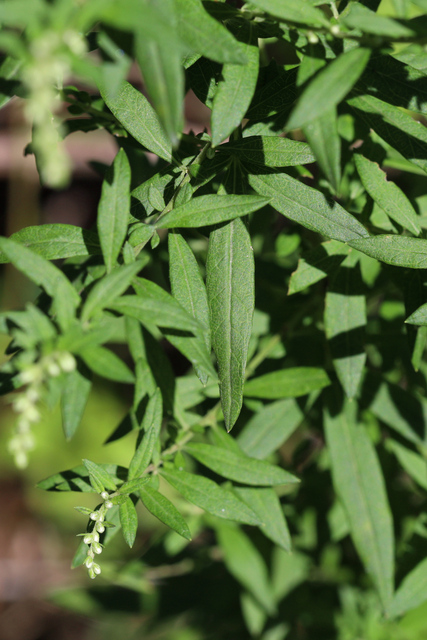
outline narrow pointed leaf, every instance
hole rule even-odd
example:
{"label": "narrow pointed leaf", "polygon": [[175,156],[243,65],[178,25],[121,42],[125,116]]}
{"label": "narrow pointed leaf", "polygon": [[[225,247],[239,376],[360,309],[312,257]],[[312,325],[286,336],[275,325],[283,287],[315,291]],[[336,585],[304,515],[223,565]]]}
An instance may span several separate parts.
{"label": "narrow pointed leaf", "polygon": [[161,474],[179,493],[189,501],[215,516],[222,518],[253,525],[259,525],[261,522],[254,512],[231,492],[221,487],[211,480],[202,476],[195,475],[182,470],[172,469],[162,469]]}
{"label": "narrow pointed leaf", "polygon": [[327,20],[323,12],[315,8],[312,3],[306,0],[287,0],[284,2],[281,0],[254,0],[252,4],[262,9],[266,12],[283,20],[308,25],[314,27],[318,27],[327,25]]}
{"label": "narrow pointed leaf", "polygon": [[326,114],[336,107],[351,89],[361,75],[369,60],[370,50],[361,47],[352,49],[341,55],[320,71],[303,92],[286,125],[286,129],[290,130],[303,127],[313,120]]}
{"label": "narrow pointed leaf", "polygon": [[247,61],[246,65],[224,64],[219,83],[217,87],[213,101],[211,120],[212,136],[212,146],[215,147],[225,140],[241,122],[251,102],[257,82],[259,65],[259,52],[256,34],[255,25],[248,21],[241,24],[236,34],[237,39],[242,42]]}
{"label": "narrow pointed leaf", "polygon": [[227,430],[232,428],[240,413],[248,348],[251,331],[254,305],[254,257],[249,234],[242,220],[236,219],[210,233],[207,263],[207,287],[210,315],[210,322],[213,348],[218,361],[221,403]]}
{"label": "narrow pointed leaf", "polygon": [[125,501],[119,506],[120,521],[124,538],[129,547],[132,547],[135,541],[138,524],[138,519],[135,507],[131,499],[128,496]]}
{"label": "narrow pointed leaf", "polygon": [[93,372],[102,377],[115,381],[125,383],[133,383],[135,379],[132,372],[122,360],[109,349],[99,346],[86,346],[79,354],[86,364]]}
{"label": "narrow pointed leaf", "polygon": [[123,483],[119,488],[118,493],[122,495],[130,495],[131,493],[138,492],[142,489],[144,485],[150,481],[150,476],[146,474],[146,476],[134,479]]}
{"label": "narrow pointed leaf", "polygon": [[418,325],[422,326],[427,325],[427,303],[422,305],[407,318],[405,322],[412,325]]}
{"label": "narrow pointed leaf", "polygon": [[245,484],[259,486],[268,486],[281,484],[296,483],[300,480],[281,468],[264,461],[251,458],[242,453],[241,454],[216,446],[198,443],[188,443],[184,449],[200,462],[223,477]]}
{"label": "narrow pointed leaf", "polygon": [[336,202],[328,202],[323,194],[316,190],[283,173],[284,174],[253,175],[249,177],[249,182],[256,192],[263,196],[271,198],[270,205],[285,216],[307,228],[339,241],[346,242],[369,236],[367,230],[350,214]]}
{"label": "narrow pointed leaf", "polygon": [[389,439],[386,447],[395,454],[400,464],[409,476],[425,490],[427,490],[427,460],[420,455],[396,442],[395,440]]}
{"label": "narrow pointed leaf", "polygon": [[141,144],[150,151],[167,161],[171,161],[172,153],[171,145],[165,134],[155,111],[143,94],[126,81],[123,85],[120,91],[114,95],[110,94],[105,90],[101,90],[101,94],[108,107],[117,119],[130,134]]}
{"label": "narrow pointed leaf", "polygon": [[87,470],[89,474],[90,481],[94,489],[99,493],[103,492],[105,489],[115,491],[117,487],[111,475],[101,466],[89,460],[85,459],[84,458],[83,463]]}
{"label": "narrow pointed leaf", "polygon": [[280,167],[300,165],[311,163],[316,160],[308,144],[281,137],[273,136],[250,136],[237,140],[230,141],[220,146],[219,153],[235,154],[241,162],[247,162],[253,165],[257,165],[271,167]]}
{"label": "narrow pointed leaf", "polygon": [[397,590],[388,611],[388,615],[394,618],[399,616],[409,611],[418,607],[427,600],[427,559],[424,559],[406,576]]}
{"label": "narrow pointed leaf", "polygon": [[341,177],[341,141],[338,133],[337,122],[337,116],[335,108],[325,112],[322,116],[312,120],[303,127],[304,134],[312,150],[321,169],[337,194],[338,194]]}
{"label": "narrow pointed leaf", "polygon": [[162,217],[156,225],[157,228],[168,228],[187,227],[194,228],[222,223],[246,215],[263,207],[269,202],[268,198],[252,195],[207,195],[194,198],[188,202],[174,209]]}
{"label": "narrow pointed leaf", "polygon": [[146,508],[157,518],[162,522],[187,540],[191,540],[191,533],[185,520],[173,504],[162,494],[149,486],[141,487],[139,492],[140,498]]}
{"label": "narrow pointed leaf", "polygon": [[351,408],[347,405],[346,410],[333,417],[327,412],[325,418],[326,438],[331,458],[332,472],[335,489],[340,498],[347,513],[352,537],[358,552],[378,591],[383,606],[386,611],[392,599],[394,568],[394,546],[393,525],[382,473],[375,450],[363,426],[355,424]]}
{"label": "narrow pointed leaf", "polygon": [[291,551],[291,538],[280,501],[274,490],[270,488],[241,488],[239,487],[234,490],[240,498],[258,515],[263,523],[260,528],[264,535],[286,551]]}
{"label": "narrow pointed leaf", "polygon": [[162,423],[163,413],[162,395],[158,388],[155,393],[149,400],[144,416],[141,428],[144,434],[136,449],[135,453],[129,465],[128,480],[132,480],[143,474],[151,461],[154,449],[159,440]]}
{"label": "narrow pointed leaf", "polygon": [[92,385],[91,380],[78,369],[67,374],[67,379],[65,387],[61,397],[61,408],[63,429],[66,440],[70,440],[73,437],[81,421],[89,396]]}
{"label": "narrow pointed leaf", "polygon": [[419,238],[415,238],[395,235],[378,235],[374,237],[350,240],[349,244],[353,247],[369,256],[387,264],[415,269],[423,269],[427,268],[427,240]]}
{"label": "narrow pointed leaf", "polygon": [[295,367],[272,372],[252,379],[245,383],[244,392],[244,396],[268,399],[274,399],[296,397],[304,395],[318,389],[321,389],[330,385],[330,380],[324,369],[311,367]]}
{"label": "narrow pointed leaf", "polygon": [[368,193],[372,198],[389,216],[393,220],[408,230],[415,235],[421,234],[421,228],[417,213],[408,199],[401,189],[393,182],[388,180],[385,172],[381,170],[378,164],[369,160],[359,153],[354,155],[356,167],[362,182]]}
{"label": "narrow pointed leaf", "polygon": [[334,240],[322,243],[313,249],[304,254],[302,258],[298,261],[297,269],[292,273],[289,283],[288,296],[300,292],[331,274],[333,274],[348,254],[349,248],[341,243]]}
{"label": "narrow pointed leaf", "polygon": [[362,32],[393,39],[405,38],[414,36],[415,32],[410,28],[401,22],[379,14],[358,3],[351,5],[350,9],[343,20],[343,22],[348,28],[361,30]]}

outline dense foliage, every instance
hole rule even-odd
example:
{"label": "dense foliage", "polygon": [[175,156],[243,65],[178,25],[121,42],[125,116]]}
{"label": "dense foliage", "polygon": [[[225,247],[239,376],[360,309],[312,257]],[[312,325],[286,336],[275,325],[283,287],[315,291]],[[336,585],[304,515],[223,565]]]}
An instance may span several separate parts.
{"label": "dense foliage", "polygon": [[[78,429],[95,376],[133,386],[133,403],[110,439],[126,438],[129,443],[129,468],[103,463],[103,454],[39,482],[41,490],[94,492],[93,507],[78,507],[89,521],[72,566],[86,565],[90,577],[145,594],[139,612],[150,613],[143,637],[162,628],[166,638],[260,638],[267,640],[315,638],[413,640],[427,634],[426,496],[427,482],[427,366],[423,358],[427,336],[427,195],[427,132],[421,114],[427,113],[427,0],[361,1],[255,0],[251,3],[189,0],[5,0],[0,4],[1,106],[18,94],[34,132],[26,153],[34,153],[42,182],[57,189],[68,184],[71,167],[60,139],[76,131],[104,129],[114,136],[119,150],[111,167],[96,164],[104,179],[95,228],[88,230],[62,223],[28,227],[0,241],[1,261],[11,263],[39,287],[37,297],[22,310],[1,313],[0,329],[12,338],[1,374],[1,393],[10,393],[17,418],[9,447],[19,467],[31,464],[31,451],[38,443],[39,403],[61,403],[64,436],[69,441]],[[141,504],[159,520],[145,557],[102,573],[110,542],[120,531],[131,548],[135,541]],[[211,129],[200,134],[184,133],[183,99],[189,89],[211,110]],[[148,97],[126,81],[133,59],[140,68]],[[150,569],[168,564],[173,576],[160,585],[149,581]],[[175,373],[178,352],[184,357],[183,376]],[[53,116],[66,103],[67,116]]]}

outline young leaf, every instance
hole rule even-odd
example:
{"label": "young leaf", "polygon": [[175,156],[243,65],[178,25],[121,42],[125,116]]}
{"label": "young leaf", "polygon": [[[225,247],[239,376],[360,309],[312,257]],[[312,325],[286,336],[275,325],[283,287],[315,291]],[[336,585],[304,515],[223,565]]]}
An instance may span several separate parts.
{"label": "young leaf", "polygon": [[229,571],[255,598],[268,614],[274,615],[276,609],[276,605],[265,562],[263,558],[257,549],[243,531],[236,526],[227,525],[218,523],[215,527],[218,542],[224,554],[224,560]]}
{"label": "young leaf", "polygon": [[210,235],[206,269],[207,273],[207,288],[210,316],[210,322],[213,348],[218,361],[221,403],[227,430],[231,430],[240,413],[248,347],[252,326],[252,320],[254,305],[254,257],[249,234],[242,220],[237,219],[214,230]]}
{"label": "young leaf", "polygon": [[124,538],[129,547],[133,546],[136,536],[138,524],[138,519],[135,507],[130,497],[127,497],[125,501],[119,506],[120,521]]}
{"label": "young leaf", "polygon": [[211,445],[198,443],[188,443],[185,447],[186,451],[200,462],[223,477],[245,484],[257,486],[268,486],[282,484],[291,484],[299,482],[299,479],[279,467],[264,461],[251,458],[242,453],[240,454],[233,451]]}
{"label": "young leaf", "polygon": [[374,448],[363,426],[355,423],[353,415],[353,408],[347,403],[344,411],[333,416],[327,411],[325,415],[326,438],[331,459],[332,472],[335,489],[341,500],[348,516],[352,537],[357,550],[378,591],[383,606],[386,611],[393,595],[394,557],[394,546],[393,525],[382,473]]}
{"label": "young leaf", "polygon": [[312,121],[326,114],[336,107],[351,89],[361,75],[369,60],[370,50],[358,46],[346,52],[328,64],[325,68],[320,71],[303,92],[286,124],[286,129],[291,130],[303,127]]}
{"label": "young leaf", "polygon": [[108,306],[110,302],[121,296],[124,291],[128,288],[134,276],[136,276],[148,261],[148,256],[141,260],[137,260],[134,264],[120,266],[101,279],[91,288],[82,310],[81,318],[83,322],[87,322],[91,317]]}
{"label": "young leaf", "polygon": [[274,399],[296,397],[304,395],[318,389],[321,389],[330,385],[330,380],[324,369],[311,367],[295,367],[272,372],[247,381],[244,388],[244,396],[268,399]]}
{"label": "young leaf", "polygon": [[115,381],[125,383],[133,383],[135,379],[133,373],[123,361],[119,357],[109,350],[100,346],[87,346],[79,352],[80,357],[84,360],[85,364],[95,373],[100,376]]}
{"label": "young leaf", "polygon": [[70,440],[73,437],[81,421],[89,396],[92,384],[90,378],[78,369],[67,374],[65,386],[61,398],[61,408],[63,429],[66,440]]}
{"label": "young leaf", "polygon": [[280,167],[300,165],[311,163],[316,160],[309,146],[305,143],[292,140],[287,138],[272,136],[250,136],[237,140],[232,140],[220,146],[217,153],[231,154],[236,155],[241,162],[247,162],[253,165],[272,167]]}
{"label": "young leaf", "polygon": [[106,489],[113,491],[115,491],[117,487],[110,473],[109,473],[101,466],[87,459],[83,459],[83,463],[87,470],[89,474],[90,481],[94,489],[98,493],[102,493]]}
{"label": "young leaf", "polygon": [[176,469],[165,469],[163,468],[160,473],[170,485],[174,487],[183,496],[189,501],[215,516],[252,525],[258,525],[262,523],[256,514],[231,492],[221,487],[211,480],[207,478]]}
{"label": "young leaf", "polygon": [[354,398],[358,390],[364,368],[366,357],[364,350],[364,330],[367,321],[365,296],[362,290],[359,265],[352,266],[347,259],[339,268],[330,282],[325,301],[325,311],[324,316],[325,330],[329,343],[336,373],[348,398]]}
{"label": "young leaf", "polygon": [[150,399],[146,409],[141,427],[144,434],[137,446],[135,453],[129,465],[128,480],[132,480],[143,474],[151,461],[154,449],[159,440],[160,433],[163,415],[163,409],[161,392],[158,388],[155,393]]}
{"label": "young leaf", "polygon": [[355,239],[347,242],[353,247],[369,256],[381,261],[387,264],[415,269],[425,269],[427,266],[427,241],[424,239],[393,235],[378,235],[374,237],[359,239]]}
{"label": "young leaf", "polygon": [[143,94],[126,81],[118,93],[114,94],[109,93],[107,89],[101,88],[101,94],[108,107],[117,119],[134,138],[144,147],[156,154],[161,158],[169,162],[171,161],[172,153],[171,145],[165,134],[155,111]]}
{"label": "young leaf", "polygon": [[377,163],[371,161],[360,154],[355,154],[354,158],[357,170],[365,189],[372,198],[392,219],[415,235],[421,234],[421,228],[417,213],[408,199],[401,189],[393,181],[388,181],[385,172],[382,171]]}
{"label": "young leaf", "polygon": [[140,488],[139,495],[141,500],[145,507],[157,518],[162,522],[187,540],[191,540],[191,533],[185,520],[173,504],[164,496],[159,492],[149,486],[145,486]]}
{"label": "young leaf", "polygon": [[270,205],[285,216],[307,228],[339,241],[346,242],[369,236],[367,230],[350,214],[335,202],[328,202],[324,196],[317,190],[305,185],[286,174],[255,175],[249,176],[249,181],[254,190],[261,195],[271,198]]}
{"label": "young leaf", "polygon": [[120,148],[111,167],[108,171],[102,185],[102,192],[99,204],[97,225],[100,242],[108,273],[115,264],[126,236],[130,206],[130,181],[131,177],[129,161],[124,150]]}
{"label": "young leaf", "polygon": [[265,406],[248,421],[243,429],[237,437],[237,441],[244,453],[254,458],[261,459],[268,457],[282,445],[296,429],[302,420],[303,415],[296,401],[292,399],[287,399],[274,402]]}
{"label": "young leaf", "polygon": [[227,138],[242,121],[253,97],[258,77],[259,61],[259,51],[255,25],[248,21],[239,24],[239,28],[235,35],[238,40],[244,44],[244,50],[247,60],[246,65],[224,64],[220,80],[217,87],[213,101],[211,120],[212,136],[212,146],[216,147]]}
{"label": "young leaf", "polygon": [[[98,236],[92,232],[73,225],[56,223],[27,227],[13,234],[10,238],[28,248],[32,251],[48,260],[67,258],[77,256],[97,255],[101,254],[101,248],[99,242]],[[7,256],[0,253],[0,263],[9,262]]]}
{"label": "young leaf", "polygon": [[246,64],[247,60],[244,47],[238,42],[224,26],[209,15],[198,0],[175,0],[176,9],[178,18],[178,32],[182,41],[195,52],[220,63]]}
{"label": "young leaf", "polygon": [[274,490],[269,488],[241,488],[239,487],[234,490],[240,498],[258,515],[263,524],[260,528],[264,535],[286,551],[291,551],[291,538],[280,501]]}
{"label": "young leaf", "polygon": [[337,194],[338,194],[341,177],[341,141],[338,133],[336,108],[332,108],[319,117],[312,120],[303,127],[304,134],[315,155],[321,169]]}
{"label": "young leaf", "polygon": [[409,611],[418,607],[427,600],[427,592],[426,588],[427,580],[427,559],[424,559],[406,576],[397,590],[387,612],[390,617],[397,617]]}
{"label": "young leaf", "polygon": [[268,204],[270,199],[254,195],[215,195],[200,196],[174,209],[162,217],[156,224],[156,228],[175,228],[179,227],[183,228],[187,227],[194,228],[222,223],[248,214],[259,209]]}

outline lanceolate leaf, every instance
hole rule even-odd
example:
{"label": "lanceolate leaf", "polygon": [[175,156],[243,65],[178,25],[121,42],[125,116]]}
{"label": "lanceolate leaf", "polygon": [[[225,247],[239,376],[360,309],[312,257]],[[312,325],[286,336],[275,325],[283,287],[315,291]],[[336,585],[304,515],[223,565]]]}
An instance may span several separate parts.
{"label": "lanceolate leaf", "polygon": [[192,228],[217,224],[231,220],[235,218],[244,216],[263,207],[269,202],[268,198],[252,195],[206,195],[193,198],[188,202],[174,209],[162,217],[156,224],[156,228],[167,228],[188,227]]}
{"label": "lanceolate leaf", "polygon": [[124,83],[122,89],[115,95],[109,95],[107,91],[101,90],[102,97],[109,108],[118,120],[132,136],[146,148],[167,161],[171,161],[171,145],[166,136],[160,123],[157,115],[153,108],[143,94],[128,83]]}
{"label": "lanceolate leaf", "polygon": [[90,378],[78,369],[67,374],[67,381],[61,397],[61,405],[62,421],[65,438],[69,440],[72,438],[80,423],[85,409],[91,388],[91,382]]}
{"label": "lanceolate leaf", "polygon": [[417,607],[427,600],[427,559],[424,559],[405,577],[395,594],[387,613],[392,617],[397,617]]}
{"label": "lanceolate leaf", "polygon": [[354,156],[356,167],[365,188],[374,201],[396,222],[417,236],[421,233],[421,228],[417,214],[407,197],[395,183],[387,180],[386,174],[382,171],[377,163],[371,161],[360,154],[355,154]]}
{"label": "lanceolate leaf", "polygon": [[409,324],[416,325],[427,325],[427,303],[421,306],[408,317],[405,322]]}
{"label": "lanceolate leaf", "polygon": [[101,466],[89,460],[85,459],[84,458],[83,462],[89,474],[90,480],[91,483],[96,492],[100,493],[106,489],[108,490],[115,491],[116,489],[116,485],[111,475]]}
{"label": "lanceolate leaf", "polygon": [[273,136],[249,136],[238,140],[234,140],[221,145],[218,150],[220,153],[235,154],[241,162],[246,161],[252,165],[257,165],[271,167],[280,167],[300,165],[311,163],[316,159],[309,146],[305,143],[292,140],[288,138]]}
{"label": "lanceolate leaf", "polygon": [[97,224],[99,237],[106,266],[109,273],[116,262],[126,236],[130,206],[130,182],[131,176],[129,162],[124,150],[120,149],[114,161],[103,182],[101,198],[99,203]]}
{"label": "lanceolate leaf", "polygon": [[125,383],[133,383],[135,379],[133,373],[121,359],[110,350],[100,346],[87,346],[79,352],[80,357],[84,360],[86,365],[95,373],[100,376],[115,381]]}
{"label": "lanceolate leaf", "polygon": [[325,425],[327,442],[331,458],[334,486],[346,510],[353,539],[357,550],[378,591],[383,606],[386,611],[392,599],[394,568],[394,548],[393,525],[382,474],[375,450],[363,426],[355,424],[353,408],[347,404],[345,411],[333,416],[327,412],[325,416]]}
{"label": "lanceolate leaf", "polygon": [[244,391],[245,396],[269,399],[274,399],[292,397],[299,397],[317,389],[321,389],[331,384],[330,380],[324,369],[305,367],[297,367],[280,370],[251,379],[245,384]]}
{"label": "lanceolate leaf", "polygon": [[[77,256],[96,255],[101,254],[101,249],[97,235],[92,232],[73,225],[55,223],[57,224],[46,224],[27,227],[14,234],[10,237],[13,241],[17,242],[27,247],[32,251],[48,260],[65,258]],[[6,255],[0,254],[0,263],[9,261]]]}
{"label": "lanceolate leaf", "polygon": [[343,20],[344,24],[351,29],[359,29],[363,32],[373,34],[376,36],[383,36],[387,38],[396,39],[408,37],[415,35],[413,30],[398,21],[388,17],[380,15],[358,3],[359,4],[352,4],[349,11]]}
{"label": "lanceolate leaf", "polygon": [[304,133],[308,142],[316,157],[317,162],[335,191],[339,194],[339,188],[341,176],[341,141],[338,133],[336,108],[332,108],[321,116],[312,120],[304,126]]}
{"label": "lanceolate leaf", "polygon": [[263,523],[260,529],[267,537],[286,551],[291,551],[291,538],[280,501],[274,490],[270,488],[239,488],[234,489],[240,498],[259,516]]}
{"label": "lanceolate leaf", "polygon": [[336,107],[351,89],[362,73],[369,59],[370,50],[363,48],[354,48],[338,57],[322,70],[317,75],[303,92],[286,125],[287,130],[303,127],[311,121],[326,114]]}
{"label": "lanceolate leaf", "polygon": [[254,93],[258,76],[259,60],[259,51],[255,25],[250,22],[243,22],[236,33],[237,39],[244,44],[244,50],[247,60],[246,65],[224,64],[221,76],[213,101],[211,120],[212,136],[212,146],[215,147],[225,140],[241,122],[249,106]]}
{"label": "lanceolate leaf", "polygon": [[149,486],[143,486],[139,492],[140,498],[146,508],[158,519],[187,540],[191,540],[191,534],[187,524],[182,516],[173,504],[162,494]]}
{"label": "lanceolate leaf", "polygon": [[123,503],[119,507],[119,512],[123,535],[124,538],[129,547],[133,546],[136,537],[138,521],[136,510],[131,498],[127,497]]}
{"label": "lanceolate leaf", "polygon": [[142,427],[143,434],[132,459],[129,467],[128,480],[132,480],[143,474],[150,463],[155,447],[158,442],[162,423],[163,411],[162,397],[159,389],[157,389],[154,395],[150,398],[144,416]]}
{"label": "lanceolate leaf", "polygon": [[167,481],[189,501],[210,513],[219,517],[253,525],[259,525],[261,522],[256,514],[231,492],[221,487],[211,480],[202,476],[191,474],[183,470],[171,469],[162,469],[161,474]]}
{"label": "lanceolate leaf", "polygon": [[287,0],[285,3],[280,0],[254,0],[252,4],[259,7],[268,13],[284,20],[296,23],[305,24],[314,27],[326,26],[327,22],[325,15],[320,10],[316,9],[310,1],[306,0]]}
{"label": "lanceolate leaf", "polygon": [[220,475],[229,479],[249,485],[262,486],[268,486],[280,484],[296,483],[299,482],[298,478],[278,467],[264,461],[253,459],[242,453],[240,454],[233,451],[211,445],[195,443],[188,443],[185,448],[190,454],[203,464]]}
{"label": "lanceolate leaf", "polygon": [[427,268],[427,241],[423,239],[394,235],[378,235],[378,236],[356,240],[351,240],[350,245],[360,251],[387,264],[416,269],[423,269]]}
{"label": "lanceolate leaf", "polygon": [[249,181],[254,190],[263,196],[271,198],[271,206],[288,218],[299,223],[307,228],[339,241],[346,242],[369,236],[367,230],[350,214],[346,211],[336,202],[328,202],[319,191],[305,185],[286,174],[251,175]]}
{"label": "lanceolate leaf", "polygon": [[242,220],[238,219],[211,231],[206,269],[212,343],[218,362],[221,403],[227,430],[231,430],[240,412],[247,355],[252,323],[254,304],[254,259],[249,234]]}
{"label": "lanceolate leaf", "polygon": [[333,240],[322,243],[308,252],[299,260],[297,268],[292,274],[289,283],[288,295],[296,293],[321,280],[334,272],[344,260],[350,249],[345,245],[339,242]]}

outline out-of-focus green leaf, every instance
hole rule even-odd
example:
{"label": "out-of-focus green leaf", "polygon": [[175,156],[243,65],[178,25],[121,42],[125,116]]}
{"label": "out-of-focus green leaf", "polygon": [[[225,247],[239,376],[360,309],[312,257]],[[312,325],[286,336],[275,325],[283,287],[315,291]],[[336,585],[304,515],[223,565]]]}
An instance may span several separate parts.
{"label": "out-of-focus green leaf", "polygon": [[127,497],[124,502],[120,504],[119,509],[120,520],[122,528],[123,536],[129,547],[133,546],[136,536],[138,524],[138,520],[136,510],[131,498]]}
{"label": "out-of-focus green leaf", "polygon": [[237,219],[211,231],[206,269],[207,273],[207,287],[212,341],[212,345],[218,361],[221,403],[227,430],[231,430],[240,413],[248,347],[251,333],[254,304],[254,264],[253,251],[249,234],[242,220]]}
{"label": "out-of-focus green leaf", "polygon": [[163,415],[163,409],[161,392],[158,388],[155,393],[150,399],[146,409],[141,427],[143,435],[137,445],[135,453],[130,463],[129,468],[128,479],[132,480],[143,474],[147,467],[151,461],[155,447],[159,439]]}
{"label": "out-of-focus green leaf", "polygon": [[125,383],[133,383],[135,380],[133,373],[123,361],[110,350],[100,346],[87,346],[78,353],[86,364],[93,372],[102,377],[115,381]]}
{"label": "out-of-focus green leaf", "polygon": [[244,396],[253,397],[268,399],[272,399],[298,397],[330,385],[330,380],[324,369],[311,367],[295,367],[272,372],[247,381],[244,388]]}
{"label": "out-of-focus green leaf", "polygon": [[254,0],[252,4],[262,9],[266,12],[285,21],[289,21],[294,23],[316,27],[326,26],[329,22],[323,12],[313,6],[313,4],[306,0],[287,0],[285,4],[282,0]]}
{"label": "out-of-focus green leaf", "polygon": [[63,429],[66,440],[70,440],[73,437],[81,421],[87,402],[91,388],[91,380],[82,372],[78,368],[73,371],[66,374],[66,383],[61,398],[61,408]]}
{"label": "out-of-focus green leaf", "polygon": [[405,471],[425,490],[427,490],[427,460],[413,451],[393,440],[389,439],[387,442],[387,448],[395,454],[399,462]]}
{"label": "out-of-focus green leaf", "polygon": [[405,577],[396,592],[387,613],[393,618],[397,617],[419,606],[427,599],[427,559],[424,559]]}
{"label": "out-of-focus green leaf", "polygon": [[399,21],[393,19],[376,13],[358,3],[353,3],[349,11],[343,19],[343,23],[351,29],[357,29],[363,32],[392,39],[406,38],[414,36],[415,32],[408,26]]}
{"label": "out-of-focus green leaf", "polygon": [[339,242],[333,240],[322,243],[305,254],[298,262],[297,268],[292,274],[289,283],[288,296],[300,292],[331,274],[333,274],[348,254],[350,249],[346,246]]}
{"label": "out-of-focus green leaf", "polygon": [[334,415],[327,411],[325,415],[326,438],[331,459],[332,472],[335,489],[341,500],[348,516],[352,537],[358,552],[378,591],[383,607],[387,610],[393,594],[394,564],[394,541],[393,524],[382,473],[374,448],[363,426],[355,424],[353,407],[347,403],[344,410]]}
{"label": "out-of-focus green leaf", "polygon": [[263,534],[286,551],[291,551],[291,538],[280,501],[274,490],[270,488],[239,488],[234,489],[237,494],[260,518],[263,524],[260,528]]}
{"label": "out-of-focus green leaf", "polygon": [[139,492],[140,498],[146,508],[157,518],[162,522],[175,531],[181,536],[188,540],[191,540],[191,533],[186,522],[174,505],[162,494],[149,486],[146,486],[141,488]]}

